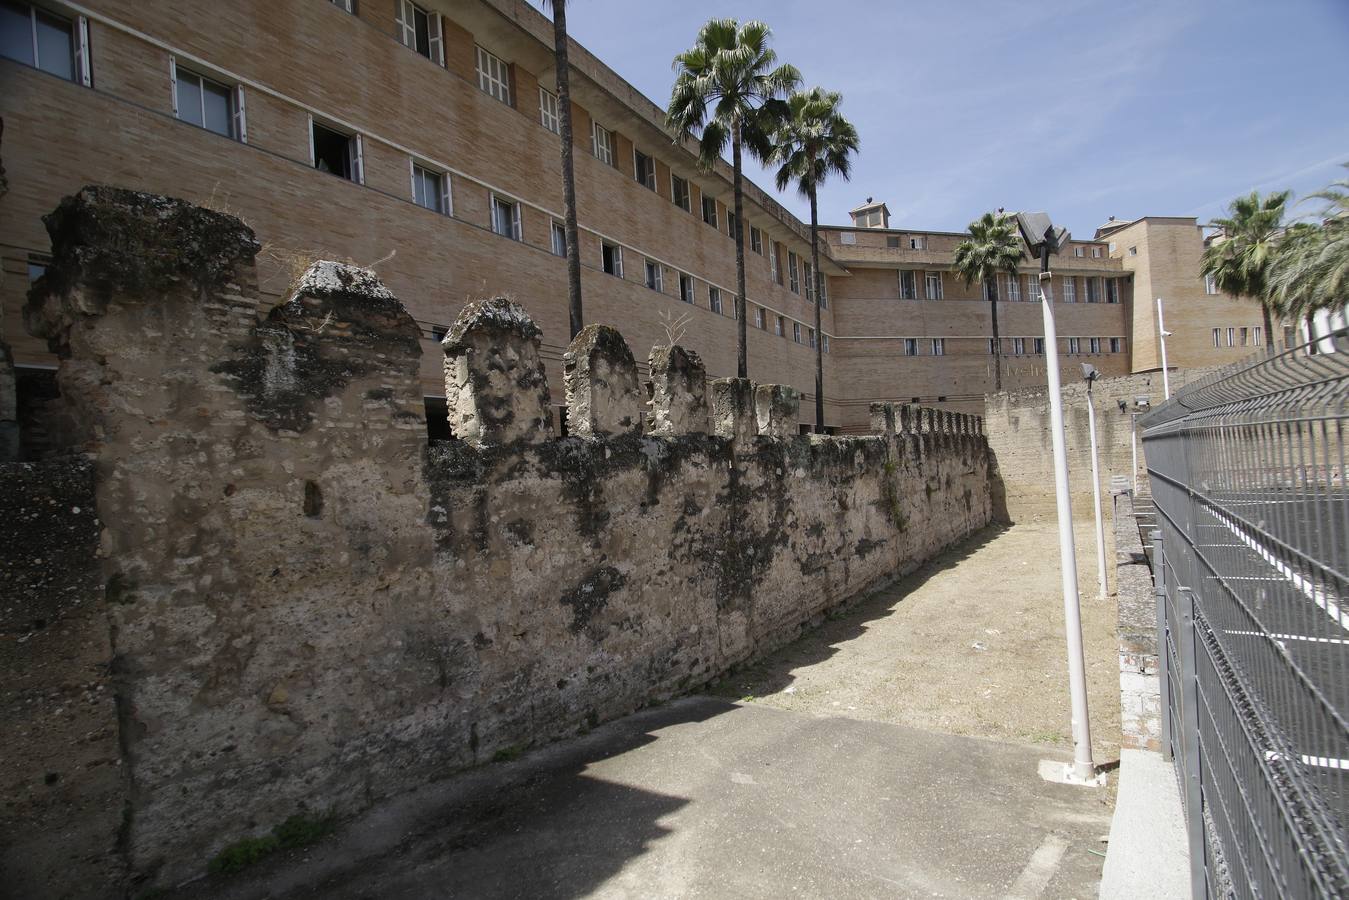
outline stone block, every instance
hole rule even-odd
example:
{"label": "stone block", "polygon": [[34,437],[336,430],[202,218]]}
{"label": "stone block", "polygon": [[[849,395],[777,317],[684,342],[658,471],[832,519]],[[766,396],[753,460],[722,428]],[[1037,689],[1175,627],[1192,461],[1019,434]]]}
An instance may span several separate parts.
{"label": "stone block", "polygon": [[642,423],[642,398],[634,358],[622,335],[612,326],[593,324],[584,328],[572,341],[563,357],[568,423],[571,433],[581,437],[596,437],[640,432]]}
{"label": "stone block", "polygon": [[672,436],[694,433],[708,433],[708,422],[705,367],[697,354],[678,345],[653,347],[649,357],[650,385],[648,432],[653,435]]}
{"label": "stone block", "polygon": [[549,394],[540,348],[541,331],[521,305],[501,296],[467,304],[442,342],[449,425],[456,436],[475,446],[502,445],[518,442],[537,443],[552,438]]}
{"label": "stone block", "polygon": [[787,438],[797,435],[799,431],[800,394],[796,389],[788,385],[774,384],[763,384],[756,387],[754,392],[756,417],[758,433],[775,438]]}
{"label": "stone block", "polygon": [[753,382],[744,378],[722,378],[711,381],[713,433],[719,436],[729,438],[739,447],[748,448],[757,432]]}

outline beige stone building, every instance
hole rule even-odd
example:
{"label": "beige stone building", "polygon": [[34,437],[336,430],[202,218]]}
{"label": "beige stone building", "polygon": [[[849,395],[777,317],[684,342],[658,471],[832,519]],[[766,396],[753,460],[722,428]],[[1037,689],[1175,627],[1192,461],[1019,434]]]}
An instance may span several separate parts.
{"label": "beige stone building", "polygon": [[[47,349],[23,330],[20,314],[29,280],[40,274],[49,243],[40,217],[86,183],[108,183],[177,196],[240,215],[263,241],[261,288],[268,305],[284,295],[298,267],[318,256],[372,265],[421,323],[428,346],[422,375],[429,410],[436,412],[445,392],[434,342],[468,299],[505,292],[523,303],[544,330],[544,352],[556,406],[561,404],[561,356],[567,342],[566,279],[562,248],[557,105],[550,20],[522,0],[235,0],[223,5],[124,0],[9,2],[0,7],[0,101],[9,192],[0,202],[1,328],[23,373],[52,366]],[[824,345],[826,421],[841,431],[861,430],[872,400],[913,400],[976,412],[992,386],[989,317],[982,286],[965,287],[950,272],[950,254],[962,235],[891,228],[883,204],[873,204],[853,227],[824,229],[822,335],[815,334],[808,228],[763,191],[749,184],[745,213],[750,376],[756,381],[789,383],[804,391],[803,416],[813,412],[813,346]],[[659,107],[581,47],[573,45],[573,119],[586,319],[618,325],[644,366],[649,346],[667,341],[667,324],[684,316],[681,342],[701,354],[712,377],[735,374],[734,249],[729,166],[701,173],[690,147],[671,142]],[[1169,220],[1148,218],[1097,241],[1080,241],[1058,271],[1062,275],[1061,352],[1092,361],[1107,374],[1156,366],[1133,279],[1185,278],[1181,256],[1148,249]],[[1022,276],[998,286],[1008,387],[1034,384],[1042,375],[1039,311]],[[1235,314],[1190,326],[1179,302],[1167,327],[1181,335],[1170,348],[1172,365],[1193,365],[1212,327],[1250,327]],[[1125,251],[1138,243],[1145,270]]]}

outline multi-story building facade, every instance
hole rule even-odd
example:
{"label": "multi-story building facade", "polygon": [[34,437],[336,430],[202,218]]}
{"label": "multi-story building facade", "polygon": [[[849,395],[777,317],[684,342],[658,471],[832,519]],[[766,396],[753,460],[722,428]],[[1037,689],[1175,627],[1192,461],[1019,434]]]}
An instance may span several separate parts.
{"label": "multi-story building facade", "polygon": [[[24,334],[20,314],[29,280],[40,273],[49,244],[40,217],[86,183],[106,183],[182,197],[240,215],[259,235],[259,285],[270,303],[282,298],[298,267],[319,256],[372,265],[425,329],[423,377],[432,422],[444,388],[436,340],[468,299],[503,292],[521,301],[544,330],[543,349],[555,398],[561,399],[561,356],[567,342],[567,308],[552,24],[524,0],[239,0],[215,6],[157,0],[5,2],[0,7],[0,102],[9,192],[0,200],[1,332],[20,367],[51,367],[46,347]],[[881,203],[855,211],[853,228],[824,228],[820,260],[826,290],[814,297],[808,228],[764,192],[748,183],[745,218],[749,373],[756,381],[791,383],[804,393],[803,416],[811,418],[815,344],[825,351],[825,414],[830,427],[859,430],[872,400],[913,400],[976,412],[992,386],[989,309],[984,286],[966,286],[953,276],[949,259],[960,234],[891,229]],[[642,365],[650,345],[667,342],[671,323],[682,318],[680,342],[701,354],[712,376],[735,374],[734,249],[729,166],[700,171],[691,145],[672,142],[661,110],[583,48],[572,46],[573,113],[585,319],[618,325]],[[1140,271],[1101,241],[1080,241],[1055,270],[1061,278],[1060,352],[1091,359],[1106,375],[1156,364],[1135,349],[1141,312],[1131,303]],[[1029,260],[1022,275],[997,283],[1007,388],[1035,384],[1042,375],[1038,307],[1029,300]],[[821,304],[822,334],[813,329],[816,299]],[[1178,346],[1171,364],[1189,364]]]}

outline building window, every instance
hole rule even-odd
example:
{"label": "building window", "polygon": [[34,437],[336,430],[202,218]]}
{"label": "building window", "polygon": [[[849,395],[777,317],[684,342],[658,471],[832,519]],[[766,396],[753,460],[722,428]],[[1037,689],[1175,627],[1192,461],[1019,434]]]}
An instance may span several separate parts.
{"label": "building window", "polygon": [[933,356],[944,356],[944,338],[931,338],[931,352]]}
{"label": "building window", "polygon": [[702,217],[704,222],[712,227],[716,228],[718,223],[715,198],[704,195],[702,198]]}
{"label": "building window", "polygon": [[1063,288],[1063,299],[1065,303],[1072,303],[1076,302],[1076,278],[1073,276],[1067,276],[1062,280]]}
{"label": "building window", "polygon": [[1112,354],[1121,352],[1122,343],[1121,338],[1115,337],[1111,337],[1109,340],[1109,350]]}
{"label": "building window", "polygon": [[522,234],[519,203],[494,195],[491,199],[491,220],[492,230],[497,234],[517,241],[522,240]]}
{"label": "building window", "polygon": [[914,356],[918,355],[918,339],[914,338],[905,338],[903,341],[903,352],[905,356]]}
{"label": "building window", "polygon": [[917,235],[911,235],[909,238],[909,250],[921,250],[926,248],[926,241],[925,236]]}
{"label": "building window", "polygon": [[1019,302],[1021,298],[1020,289],[1020,282],[1018,277],[1014,275],[1007,276],[1008,302]]}
{"label": "building window", "polygon": [[1000,342],[990,338],[988,341],[988,350],[990,355],[996,354],[998,349],[998,345]]}
{"label": "building window", "polygon": [[769,252],[770,272],[772,281],[779,285],[783,285],[779,262],[779,248],[777,242],[770,242]]}
{"label": "building window", "polygon": [[1073,337],[1069,339],[1069,354],[1080,354],[1080,338]]}
{"label": "building window", "polygon": [[782,316],[777,316],[776,321],[775,332],[777,336],[781,337],[785,336],[785,318]]}
{"label": "building window", "polygon": [[441,22],[439,14],[429,12],[407,0],[398,0],[397,9],[397,22],[399,29],[401,43],[425,57],[443,65],[444,61],[441,31]]}
{"label": "building window", "polygon": [[982,291],[983,300],[993,302],[999,301],[997,282],[996,277],[983,280]]}
{"label": "building window", "polygon": [[[1037,275],[1028,275],[1026,278],[1026,290],[1025,297],[1028,302],[1040,302],[1041,286]],[[1050,287],[1046,282],[1044,288],[1047,294]]]}
{"label": "building window", "polygon": [[755,326],[762,330],[766,330],[766,314],[764,308],[756,305],[755,312]]}
{"label": "building window", "polygon": [[695,302],[694,291],[694,283],[693,279],[690,275],[681,273],[679,277],[680,291],[680,299],[684,302],[691,304]]}
{"label": "building window", "polygon": [[1118,291],[1118,286],[1117,279],[1111,278],[1105,279],[1106,293],[1106,302],[1114,304],[1119,302]]}
{"label": "building window", "polygon": [[806,300],[811,303],[815,303],[815,292],[814,285],[813,270],[810,264],[803,261],[802,266],[802,276],[804,283]]}
{"label": "building window", "polygon": [[886,237],[887,244],[887,248],[892,249],[898,249],[900,246],[900,238],[896,235],[890,235]]}
{"label": "building window", "polygon": [[451,213],[449,186],[449,178],[447,174],[437,173],[411,162],[411,183],[414,202],[421,207],[446,215]]}
{"label": "building window", "polygon": [[606,164],[613,165],[613,133],[596,123],[592,122],[592,152],[595,157]]}
{"label": "building window", "polygon": [[509,78],[509,70],[507,64],[493,54],[478,45],[476,49],[477,57],[477,75],[480,89],[507,105],[512,105]]}
{"label": "building window", "polygon": [[926,299],[931,300],[942,300],[942,278],[940,272],[925,272]]}
{"label": "building window", "polygon": [[1098,259],[1102,257],[1102,248],[1098,246],[1094,246],[1092,249],[1092,258]]}
{"label": "building window", "polygon": [[799,344],[803,343],[803,338],[802,334],[801,323],[794,321],[792,324],[792,329],[793,339],[795,343]]}
{"label": "building window", "polygon": [[844,245],[856,245],[856,232],[844,231],[839,234],[840,243]]}
{"label": "building window", "polygon": [[1081,258],[1085,256],[1085,248],[1080,246],[1074,247],[1074,257]]}
{"label": "building window", "polygon": [[1226,330],[1226,345],[1229,349],[1235,346],[1235,327],[1228,327]]}
{"label": "building window", "polygon": [[1209,295],[1214,295],[1218,294],[1218,289],[1216,283],[1216,277],[1210,273],[1203,276],[1205,293]]}
{"label": "building window", "polygon": [[558,97],[553,93],[540,86],[539,92],[541,124],[548,130],[556,134],[560,133],[560,114]]}
{"label": "building window", "polygon": [[567,255],[566,235],[564,224],[555,221],[551,223],[551,247],[553,254],[563,258]]}
{"label": "building window", "polygon": [[229,138],[242,140],[242,95],[232,88],[183,68],[173,63],[172,97],[174,113],[177,118]]}
{"label": "building window", "polygon": [[827,288],[828,278],[820,272],[818,285],[819,297],[819,303],[822,309],[828,309],[828,295]]}
{"label": "building window", "polygon": [[354,13],[354,6],[355,0],[331,0],[332,3],[348,13]]}
{"label": "building window", "polygon": [[812,349],[816,349],[816,336],[813,328],[807,328],[808,346]]}
{"label": "building window", "polygon": [[915,272],[910,270],[898,270],[899,298],[903,300],[916,300],[917,296]]}
{"label": "building window", "polygon": [[752,252],[763,255],[763,248],[762,231],[758,227],[750,226],[750,244]]}
{"label": "building window", "polygon": [[634,176],[637,182],[654,192],[656,188],[656,177],[654,161],[652,157],[634,149]]}
{"label": "building window", "polygon": [[687,180],[679,176],[672,174],[671,178],[672,200],[674,204],[687,212],[691,212],[691,208],[689,184]]}
{"label": "building window", "polygon": [[830,352],[830,339],[828,335],[822,335],[822,350],[825,354]]}
{"label": "building window", "polygon": [[363,149],[360,135],[347,135],[326,127],[316,122],[311,122],[311,157],[314,167],[320,171],[327,172],[357,183],[363,183]]}
{"label": "building window", "polygon": [[605,273],[621,278],[623,277],[622,248],[617,245],[607,242],[601,242],[602,260],[602,268]]}
{"label": "building window", "polygon": [[662,268],[660,264],[649,259],[645,261],[645,282],[647,287],[658,292],[663,292],[663,281]]}
{"label": "building window", "polygon": [[84,86],[91,86],[89,63],[87,21],[81,16],[74,23],[26,3],[0,2],[0,55]]}
{"label": "building window", "polygon": [[709,309],[715,313],[722,314],[723,308],[720,288],[713,286],[709,286]]}
{"label": "building window", "polygon": [[1137,256],[1137,246],[1132,246],[1128,248],[1128,256]]}
{"label": "building window", "polygon": [[1212,328],[1212,343],[1214,348],[1221,348],[1221,328]]}
{"label": "building window", "polygon": [[1101,339],[1098,337],[1091,337],[1089,340],[1090,353],[1095,354],[1099,354],[1101,351]]}
{"label": "building window", "polygon": [[1100,303],[1099,284],[1099,279],[1094,277],[1086,277],[1084,280],[1086,288],[1086,303]]}
{"label": "building window", "polygon": [[1252,330],[1252,342],[1253,346],[1263,346],[1263,326],[1255,326]]}
{"label": "building window", "polygon": [[1044,355],[1044,338],[1038,337],[1033,339],[1034,353],[1038,355]]}
{"label": "building window", "polygon": [[1019,338],[1013,338],[1013,354],[1019,356],[1025,354],[1025,342],[1024,338],[1017,337]]}
{"label": "building window", "polygon": [[797,255],[790,250],[787,257],[788,277],[788,283],[789,289],[794,293],[800,293],[800,289],[799,276],[797,262]]}

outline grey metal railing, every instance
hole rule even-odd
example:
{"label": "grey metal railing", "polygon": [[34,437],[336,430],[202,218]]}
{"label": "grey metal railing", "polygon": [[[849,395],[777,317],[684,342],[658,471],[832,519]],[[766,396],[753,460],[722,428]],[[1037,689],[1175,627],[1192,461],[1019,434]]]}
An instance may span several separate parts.
{"label": "grey metal railing", "polygon": [[1157,596],[1164,751],[1175,760],[1186,810],[1194,897],[1349,897],[1349,723],[1349,506],[1345,439],[1349,424],[1349,331],[1318,340],[1319,354],[1302,347],[1242,362],[1190,384],[1140,422],[1157,519],[1151,555]]}

